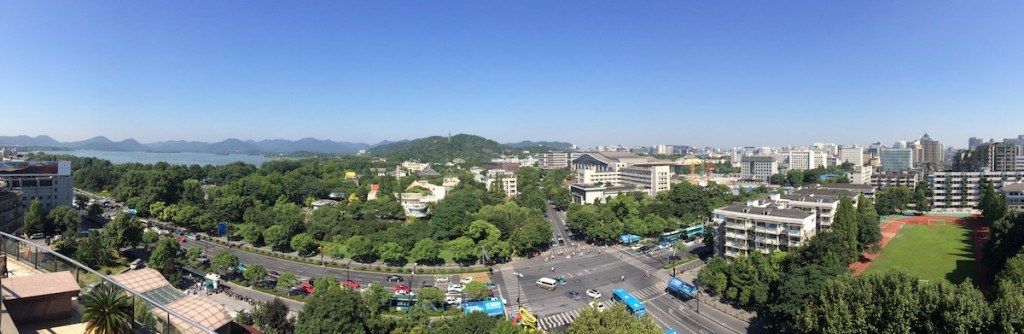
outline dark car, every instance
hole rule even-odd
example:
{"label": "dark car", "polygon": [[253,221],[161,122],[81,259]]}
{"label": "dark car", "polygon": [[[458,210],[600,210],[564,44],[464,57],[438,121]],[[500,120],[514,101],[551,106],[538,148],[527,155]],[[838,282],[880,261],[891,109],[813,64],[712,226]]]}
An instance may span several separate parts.
{"label": "dark car", "polygon": [[434,287],[434,285],[432,282],[424,280],[424,281],[421,282],[421,288],[430,287]]}
{"label": "dark car", "polygon": [[390,282],[403,282],[404,280],[405,279],[401,276],[397,275],[391,275],[387,277],[387,281]]}
{"label": "dark car", "polygon": [[566,296],[567,297],[574,300],[578,300],[582,298],[582,297],[577,291],[573,290],[571,291],[570,291],[565,294]]}

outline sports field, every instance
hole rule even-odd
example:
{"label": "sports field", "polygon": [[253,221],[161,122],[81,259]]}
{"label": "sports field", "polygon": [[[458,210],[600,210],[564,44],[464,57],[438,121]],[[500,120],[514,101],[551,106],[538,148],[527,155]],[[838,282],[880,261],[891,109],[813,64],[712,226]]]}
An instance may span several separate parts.
{"label": "sports field", "polygon": [[953,283],[959,283],[969,278],[976,281],[977,265],[974,256],[971,231],[966,227],[945,220],[934,222],[929,225],[905,224],[865,270],[865,274],[883,272],[895,267],[901,267],[918,276],[922,279],[931,280],[945,279]]}

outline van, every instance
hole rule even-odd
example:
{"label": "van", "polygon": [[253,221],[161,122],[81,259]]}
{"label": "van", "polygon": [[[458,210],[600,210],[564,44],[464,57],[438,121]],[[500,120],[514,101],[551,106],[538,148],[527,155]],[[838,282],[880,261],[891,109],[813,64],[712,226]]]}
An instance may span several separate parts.
{"label": "van", "polygon": [[130,268],[131,270],[135,270],[140,268],[144,266],[142,259],[137,259],[132,262],[131,261]]}
{"label": "van", "polygon": [[541,288],[544,288],[550,290],[554,290],[557,286],[558,285],[556,280],[551,278],[550,278],[545,277],[541,278],[536,281],[536,285]]}

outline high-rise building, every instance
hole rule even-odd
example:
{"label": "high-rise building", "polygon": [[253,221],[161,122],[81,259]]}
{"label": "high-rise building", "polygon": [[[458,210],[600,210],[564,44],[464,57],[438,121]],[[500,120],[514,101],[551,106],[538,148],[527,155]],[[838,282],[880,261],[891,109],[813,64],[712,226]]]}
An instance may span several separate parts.
{"label": "high-rise building", "polygon": [[1024,172],[1019,171],[1009,172],[1000,172],[988,171],[986,172],[935,172],[929,175],[929,182],[933,187],[932,210],[949,211],[961,211],[977,209],[981,194],[984,190],[986,182],[990,182],[997,192],[1002,192],[1005,185],[1024,182]]}
{"label": "high-rise building", "polygon": [[854,146],[856,147],[843,147],[839,148],[838,160],[840,163],[844,163],[848,162],[856,166],[864,166],[864,147]]}
{"label": "high-rise building", "polygon": [[569,162],[574,159],[579,157],[580,153],[560,152],[547,152],[535,154],[538,162],[538,167],[544,169],[556,169],[569,167]]}
{"label": "high-rise building", "polygon": [[797,150],[788,152],[788,168],[792,170],[803,170],[812,169],[828,165],[828,155],[814,150]]}
{"label": "high-rise building", "polygon": [[984,143],[984,140],[980,138],[974,137],[970,137],[968,141],[968,150],[972,150],[981,145]]}
{"label": "high-rise building", "polygon": [[741,170],[740,177],[744,180],[752,180],[764,182],[767,182],[772,175],[779,173],[778,163],[774,157],[768,156],[745,156],[741,158]]}
{"label": "high-rise building", "polygon": [[0,231],[11,233],[22,227],[23,211],[21,207],[20,198],[20,194],[16,192],[6,190],[7,186],[5,181],[0,181]]}
{"label": "high-rise building", "polygon": [[883,148],[885,147],[879,149],[879,155],[881,163],[881,167],[883,171],[897,171],[907,169],[911,169],[913,166],[913,149],[907,148]]}
{"label": "high-rise building", "polygon": [[[631,187],[636,191],[644,192],[653,197],[659,192],[670,189],[671,167],[676,163],[666,160],[661,160],[646,156],[639,156],[633,153],[621,152],[592,152],[582,154],[579,158],[572,160],[572,168],[576,172],[578,184],[588,186],[606,185]],[[594,187],[585,187],[581,186],[580,189],[597,189]]]}
{"label": "high-rise building", "polygon": [[944,158],[944,152],[942,144],[935,140],[931,139],[928,134],[924,134],[919,141],[921,152],[920,159],[916,162],[932,164],[937,164],[943,162]]}
{"label": "high-rise building", "polygon": [[1021,154],[1021,147],[1013,144],[1005,143],[990,143],[981,145],[972,150],[966,150],[958,152],[954,158],[952,170],[962,172],[999,171],[1014,171],[1018,169],[1017,163],[1017,159]]}

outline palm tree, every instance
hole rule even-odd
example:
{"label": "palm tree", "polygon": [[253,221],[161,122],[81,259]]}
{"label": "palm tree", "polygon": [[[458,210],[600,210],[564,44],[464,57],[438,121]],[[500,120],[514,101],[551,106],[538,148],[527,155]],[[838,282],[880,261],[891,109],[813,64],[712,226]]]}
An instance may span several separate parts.
{"label": "palm tree", "polygon": [[132,302],[125,294],[113,285],[102,285],[93,289],[83,298],[83,320],[87,323],[86,332],[96,334],[113,334],[132,333]]}

